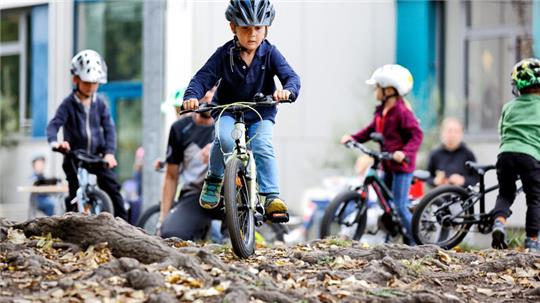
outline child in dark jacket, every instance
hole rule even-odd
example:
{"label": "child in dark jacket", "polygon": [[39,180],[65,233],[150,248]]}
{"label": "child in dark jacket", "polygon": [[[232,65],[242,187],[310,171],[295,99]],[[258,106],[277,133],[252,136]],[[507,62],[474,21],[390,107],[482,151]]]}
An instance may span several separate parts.
{"label": "child in dark jacket", "polygon": [[[274,100],[280,101],[297,98],[300,88],[300,79],[276,47],[269,42],[266,37],[275,15],[273,5],[267,0],[254,1],[240,0],[232,0],[229,5],[225,14],[235,38],[228,42],[217,50],[191,80],[184,96],[184,108],[189,109],[198,108],[198,100],[220,80],[213,102],[220,104],[228,104],[239,101],[250,101],[258,93],[272,95]],[[288,222],[288,208],[280,196],[280,191],[277,165],[272,142],[277,106],[258,109],[262,119],[252,111],[248,111],[245,116],[248,136],[252,138],[251,145],[257,169],[257,178],[260,194],[265,196],[265,211],[271,220],[277,222]],[[224,153],[231,153],[235,143],[231,136],[235,121],[227,112],[216,123],[217,130],[210,157],[209,172],[204,184],[200,200],[201,207],[211,209],[219,205],[224,172]],[[284,89],[276,89],[274,75],[278,77]]]}
{"label": "child in dark jacket", "polygon": [[[48,141],[52,148],[57,148],[65,151],[82,149],[94,155],[103,155],[108,164],[109,168],[91,169],[90,173],[97,175],[98,186],[108,194],[113,202],[115,215],[127,220],[127,215],[122,197],[120,193],[120,186],[112,169],[117,163],[114,154],[116,147],[116,131],[107,105],[103,99],[96,94],[100,83],[107,83],[107,71],[105,63],[97,52],[90,50],[84,50],[73,56],[71,72],[76,89],[66,97],[57,110],[54,117],[49,123],[47,129]],[[62,166],[69,184],[69,195],[66,199],[66,211],[76,211],[76,205],[70,203],[76,195],[78,184],[76,167],[66,156]],[[63,128],[64,141],[58,142],[57,134],[60,128]]]}
{"label": "child in dark jacket", "polygon": [[534,251],[540,251],[540,242],[537,237],[540,230],[540,60],[536,58],[528,58],[517,63],[513,68],[512,77],[513,92],[517,97],[504,105],[499,123],[499,129],[501,142],[496,166],[499,185],[499,192],[493,212],[494,224],[492,236],[492,248],[507,248],[507,236],[504,227],[507,219],[512,213],[510,208],[515,198],[517,178],[521,179],[526,197],[527,209],[525,224],[526,233],[525,248]]}
{"label": "child in dark jacket", "polygon": [[384,65],[376,70],[370,79],[365,83],[375,86],[375,96],[382,104],[375,109],[375,117],[369,125],[354,135],[344,135],[340,143],[353,140],[361,143],[369,140],[371,133],[376,132],[381,133],[385,139],[381,150],[393,153],[393,161],[383,161],[383,168],[386,178],[392,178],[392,190],[394,198],[393,202],[397,208],[400,218],[408,233],[405,242],[409,244],[414,244],[411,229],[411,223],[412,215],[409,209],[409,201],[408,194],[415,168],[416,156],[423,137],[423,133],[415,116],[402,98],[411,91],[413,83],[412,75],[407,69],[399,65]]}

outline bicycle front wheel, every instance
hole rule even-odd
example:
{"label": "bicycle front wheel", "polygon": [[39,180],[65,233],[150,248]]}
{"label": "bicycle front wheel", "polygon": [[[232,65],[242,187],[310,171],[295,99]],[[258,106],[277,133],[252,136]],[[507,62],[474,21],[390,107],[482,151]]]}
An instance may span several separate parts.
{"label": "bicycle front wheel", "polygon": [[325,210],[322,220],[320,230],[320,237],[323,238],[331,236],[338,236],[348,238],[354,240],[360,240],[365,231],[367,219],[367,204],[363,209],[362,206],[361,195],[355,191],[347,191],[338,195],[333,199]]}
{"label": "bicycle front wheel", "polygon": [[255,243],[255,230],[254,213],[250,206],[250,197],[248,181],[245,175],[244,164],[237,158],[232,158],[226,165],[224,180],[224,193],[226,221],[233,249],[236,255],[242,258],[246,258],[250,256],[254,253]]}
{"label": "bicycle front wheel", "polygon": [[465,203],[469,197],[469,193],[461,187],[455,186],[441,186],[429,192],[420,202],[417,206],[412,219],[412,230],[413,236],[417,244],[434,244],[446,249],[451,249],[460,243],[467,234],[472,224],[470,222],[474,217],[474,211],[473,207],[466,207]]}
{"label": "bicycle front wheel", "polygon": [[114,211],[113,204],[110,198],[106,192],[98,188],[93,189],[88,191],[87,195],[89,199],[88,204],[89,210],[89,214],[96,215],[103,212],[107,212],[114,216]]}

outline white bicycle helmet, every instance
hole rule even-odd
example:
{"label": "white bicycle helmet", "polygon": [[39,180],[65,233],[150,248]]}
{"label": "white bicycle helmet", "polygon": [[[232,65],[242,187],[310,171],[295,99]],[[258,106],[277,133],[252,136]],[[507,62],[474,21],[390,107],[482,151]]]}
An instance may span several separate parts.
{"label": "white bicycle helmet", "polygon": [[366,84],[371,85],[378,85],[383,88],[390,87],[394,87],[397,91],[399,95],[404,96],[408,94],[412,90],[413,84],[413,79],[412,75],[407,68],[400,65],[394,64],[388,64],[383,66],[376,69],[371,78],[366,81]]}
{"label": "white bicycle helmet", "polygon": [[71,74],[78,76],[82,81],[96,83],[107,83],[107,68],[105,62],[97,52],[93,50],[88,49],[79,52],[72,58],[71,67]]}

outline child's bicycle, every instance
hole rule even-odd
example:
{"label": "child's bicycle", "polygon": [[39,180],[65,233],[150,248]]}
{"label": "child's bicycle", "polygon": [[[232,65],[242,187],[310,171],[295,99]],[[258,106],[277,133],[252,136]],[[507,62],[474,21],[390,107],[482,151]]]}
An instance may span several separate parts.
{"label": "child's bicycle", "polygon": [[110,212],[114,217],[114,208],[111,200],[107,193],[100,189],[97,185],[97,179],[96,175],[89,173],[88,169],[108,167],[108,163],[102,158],[98,156],[90,154],[83,150],[75,150],[65,151],[57,148],[53,148],[54,151],[64,154],[70,161],[76,170],[79,186],[76,193],[76,197],[71,202],[71,204],[76,204],[78,212],[87,214],[96,215],[102,212]]}
{"label": "child's bicycle", "polygon": [[[480,180],[477,187],[470,186],[467,188],[451,185],[446,185],[438,187],[429,192],[423,198],[418,205],[412,219],[412,228],[413,236],[417,244],[434,244],[446,249],[450,249],[456,246],[464,239],[472,225],[476,224],[479,232],[483,234],[487,234],[491,232],[493,227],[492,217],[490,213],[485,211],[485,195],[498,189],[500,185],[494,185],[488,188],[485,187],[485,173],[495,168],[495,165],[481,165],[475,162],[467,161],[466,167],[474,170],[476,174],[480,176]],[[516,195],[522,191],[522,186],[516,190]],[[475,212],[475,204],[479,205],[478,212]]]}
{"label": "child's bicycle", "polygon": [[[380,165],[383,160],[393,160],[392,154],[388,152],[378,152],[370,149],[361,143],[350,141],[345,143],[348,148],[357,149],[374,159],[373,163],[366,176],[362,184],[349,189],[339,194],[333,199],[325,210],[321,224],[320,231],[320,237],[323,238],[331,236],[336,236],[345,237],[354,240],[360,240],[366,230],[368,202],[370,188],[372,188],[376,194],[378,202],[383,212],[378,221],[379,228],[385,231],[387,236],[386,241],[401,234],[405,243],[406,241],[406,230],[402,223],[397,211],[393,203],[393,194],[382,179],[378,176],[378,170]],[[420,180],[424,180],[429,176],[423,171],[415,171],[413,179]],[[379,134],[373,134],[372,139],[381,143],[382,139]],[[407,158],[403,162],[410,162]]]}
{"label": "child's bicycle", "polygon": [[264,198],[259,195],[258,190],[255,160],[248,144],[252,138],[247,138],[244,114],[248,111],[253,111],[262,119],[256,108],[275,106],[280,103],[293,103],[295,98],[291,96],[290,100],[274,101],[272,96],[265,96],[261,94],[254,95],[253,102],[246,102],[242,101],[224,105],[202,104],[197,110],[186,110],[181,113],[193,112],[200,113],[209,111],[217,114],[217,121],[226,112],[232,115],[236,121],[231,135],[235,142],[232,153],[226,155],[223,193],[226,223],[229,233],[233,250],[238,257],[246,258],[254,254],[255,244],[255,227],[259,227],[267,220],[277,223],[288,222],[288,217],[284,216],[280,218],[269,218],[265,213],[263,204]]}

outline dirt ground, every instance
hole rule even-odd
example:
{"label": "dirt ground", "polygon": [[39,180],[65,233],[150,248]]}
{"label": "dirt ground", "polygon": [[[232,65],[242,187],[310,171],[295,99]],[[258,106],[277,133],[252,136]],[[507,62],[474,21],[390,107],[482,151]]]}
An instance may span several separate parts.
{"label": "dirt ground", "polygon": [[[409,247],[395,244],[370,247],[359,242],[336,239],[320,240],[288,247],[278,243],[272,247],[258,247],[254,256],[248,259],[238,259],[232,252],[230,247],[212,244],[198,244],[176,240],[164,241],[118,222],[108,216],[103,218],[119,233],[115,236],[104,234],[112,241],[99,243],[90,236],[75,242],[65,230],[67,225],[51,225],[52,220],[18,224],[0,219],[0,302],[276,302],[540,302],[540,254],[517,250],[464,252],[446,251],[434,246]],[[84,218],[56,218],[58,222],[73,224],[73,220],[88,220]],[[89,225],[84,228],[90,235],[99,234]],[[49,224],[52,232],[40,234]],[[104,222],[92,222],[97,230]],[[65,231],[55,233],[56,228]]]}

